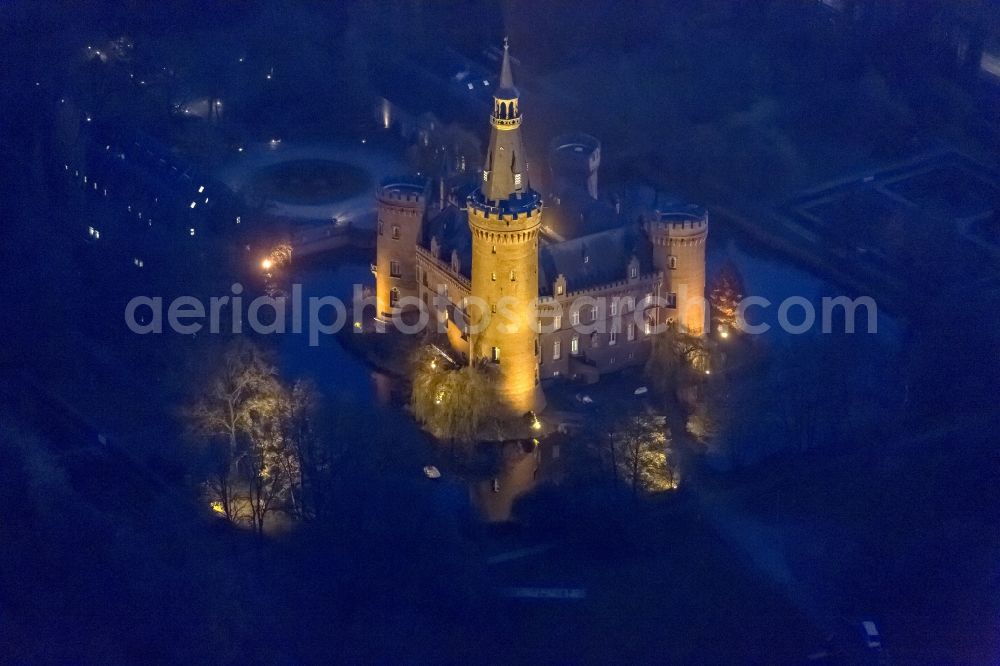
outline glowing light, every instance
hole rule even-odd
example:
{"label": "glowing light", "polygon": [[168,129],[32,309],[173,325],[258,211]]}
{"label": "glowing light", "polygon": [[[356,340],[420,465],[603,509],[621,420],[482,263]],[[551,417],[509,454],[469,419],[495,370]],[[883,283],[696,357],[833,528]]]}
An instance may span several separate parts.
{"label": "glowing light", "polygon": [[190,228],[189,231],[189,235],[191,236],[195,236],[196,232],[195,228]]}
{"label": "glowing light", "polygon": [[355,321],[353,325],[356,330],[361,330],[362,326],[361,322],[359,321]]}
{"label": "glowing light", "polygon": [[432,370],[437,368],[437,365],[436,360],[432,359],[430,363],[430,366]]}
{"label": "glowing light", "polygon": [[262,269],[266,271],[271,269],[273,265],[273,261],[269,258],[262,259],[261,265]]}
{"label": "glowing light", "polygon": [[383,128],[388,129],[391,124],[391,106],[387,99],[386,101],[383,97],[381,109],[382,121]]}
{"label": "glowing light", "polygon": [[198,193],[203,193],[205,189],[204,185],[200,185],[198,189]]}
{"label": "glowing light", "polygon": [[192,209],[196,208],[197,204],[197,202],[196,201],[192,201],[189,207]]}

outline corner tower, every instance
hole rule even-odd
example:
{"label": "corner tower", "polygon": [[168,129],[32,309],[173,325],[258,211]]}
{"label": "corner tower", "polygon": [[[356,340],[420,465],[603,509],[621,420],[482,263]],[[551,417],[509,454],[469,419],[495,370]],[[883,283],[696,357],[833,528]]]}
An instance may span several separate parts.
{"label": "corner tower", "polygon": [[[380,184],[377,191],[376,292],[377,317],[384,320],[390,319],[409,304],[414,304],[418,294],[415,248],[420,239],[428,197],[427,182],[403,179],[389,179]],[[404,297],[411,297],[406,301],[400,302]]]}
{"label": "corner tower", "polygon": [[506,405],[517,415],[544,408],[544,397],[538,383],[538,337],[535,308],[538,292],[538,241],[542,207],[540,195],[529,186],[527,162],[519,129],[522,117],[518,90],[514,87],[507,43],[505,39],[500,81],[494,93],[490,141],[480,187],[469,197],[467,209],[472,239],[471,289],[468,310],[472,356],[477,360],[484,359],[499,366],[500,381],[499,392]]}
{"label": "corner tower", "polygon": [[708,231],[708,214],[704,209],[694,207],[675,212],[655,211],[645,224],[645,229],[654,248],[653,259],[655,267],[663,273],[662,296],[668,303],[661,315],[661,321],[675,321],[684,330],[693,335],[701,336],[705,334],[708,310],[705,298],[706,280],[706,243]]}

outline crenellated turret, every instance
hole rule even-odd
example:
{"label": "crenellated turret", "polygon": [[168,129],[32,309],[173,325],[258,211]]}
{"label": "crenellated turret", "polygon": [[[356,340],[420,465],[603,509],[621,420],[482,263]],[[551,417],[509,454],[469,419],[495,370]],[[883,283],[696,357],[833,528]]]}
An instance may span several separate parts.
{"label": "crenellated turret", "polygon": [[376,289],[377,317],[384,319],[392,318],[401,310],[416,307],[418,288],[414,249],[420,239],[428,198],[428,187],[426,181],[403,179],[388,179],[379,186],[376,194],[377,204]]}
{"label": "crenellated turret", "polygon": [[672,320],[693,335],[704,335],[706,328],[707,309],[705,299],[706,272],[705,267],[706,242],[708,231],[708,213],[703,209],[695,207],[679,211],[664,212],[656,211],[644,222],[645,229],[654,248],[653,259],[655,267],[663,272],[662,296],[669,303],[664,314],[668,322]]}

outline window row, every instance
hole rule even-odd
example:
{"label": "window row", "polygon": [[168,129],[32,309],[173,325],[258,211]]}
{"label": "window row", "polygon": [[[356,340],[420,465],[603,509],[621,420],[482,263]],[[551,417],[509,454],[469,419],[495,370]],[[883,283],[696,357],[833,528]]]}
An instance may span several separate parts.
{"label": "window row", "polygon": [[[391,238],[394,240],[399,240],[401,236],[401,228],[397,225],[393,225],[391,231]],[[381,219],[378,222],[378,232],[379,236],[384,235],[384,223]]]}

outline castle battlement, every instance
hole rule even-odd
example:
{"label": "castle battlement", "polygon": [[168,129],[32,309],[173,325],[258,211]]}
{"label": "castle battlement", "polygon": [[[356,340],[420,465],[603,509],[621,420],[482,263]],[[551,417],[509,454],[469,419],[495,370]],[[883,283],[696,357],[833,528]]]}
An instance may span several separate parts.
{"label": "castle battlement", "polygon": [[578,290],[568,290],[561,296],[549,295],[539,296],[539,303],[545,303],[596,294],[604,291],[617,290],[622,293],[639,285],[654,284],[662,280],[664,274],[660,271],[654,271],[640,276],[633,280],[626,279],[618,280]]}
{"label": "castle battlement", "polygon": [[391,179],[382,182],[378,187],[376,193],[378,200],[386,204],[415,207],[426,204],[428,196],[427,183],[423,181]]}

